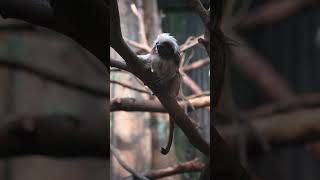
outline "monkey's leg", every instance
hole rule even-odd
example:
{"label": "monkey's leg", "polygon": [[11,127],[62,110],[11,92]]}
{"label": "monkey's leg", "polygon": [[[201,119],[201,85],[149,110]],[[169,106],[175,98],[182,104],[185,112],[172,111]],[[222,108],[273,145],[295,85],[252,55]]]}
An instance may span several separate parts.
{"label": "monkey's leg", "polygon": [[167,155],[169,153],[172,143],[173,139],[174,127],[174,119],[170,117],[169,120],[170,121],[169,128],[169,137],[168,142],[165,148],[161,147],[161,152],[163,155]]}

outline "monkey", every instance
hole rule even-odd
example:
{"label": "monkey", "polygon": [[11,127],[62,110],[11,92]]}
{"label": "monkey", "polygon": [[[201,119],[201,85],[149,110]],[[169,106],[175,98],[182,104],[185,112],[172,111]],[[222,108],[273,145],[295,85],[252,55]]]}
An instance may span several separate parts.
{"label": "monkey", "polygon": [[[152,72],[156,74],[156,87],[161,87],[168,91],[170,97],[177,99],[179,95],[182,77],[180,71],[179,73],[180,61],[181,61],[180,50],[176,39],[168,33],[163,33],[158,35],[156,39],[153,43],[151,53],[144,55],[140,55],[138,56],[144,63],[150,67]],[[169,117],[170,124],[169,127],[169,138],[167,144],[165,148],[161,147],[161,153],[164,155],[168,154],[172,145],[174,128],[174,119],[171,117]]]}

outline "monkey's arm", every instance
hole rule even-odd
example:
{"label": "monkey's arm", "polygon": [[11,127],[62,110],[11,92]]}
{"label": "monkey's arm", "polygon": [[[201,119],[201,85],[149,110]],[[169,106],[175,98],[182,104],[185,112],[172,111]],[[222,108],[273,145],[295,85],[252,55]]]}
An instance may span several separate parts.
{"label": "monkey's arm", "polygon": [[138,56],[143,63],[150,63],[151,61],[150,57],[151,59],[151,55],[150,54],[146,54],[144,55],[138,55]]}

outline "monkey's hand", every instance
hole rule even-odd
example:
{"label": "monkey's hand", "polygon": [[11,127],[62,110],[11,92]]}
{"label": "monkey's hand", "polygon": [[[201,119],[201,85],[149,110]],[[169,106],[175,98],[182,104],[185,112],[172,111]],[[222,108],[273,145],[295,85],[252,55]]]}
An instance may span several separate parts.
{"label": "monkey's hand", "polygon": [[[159,75],[158,77],[156,73],[154,73],[155,77],[154,90],[154,94],[155,94],[159,93],[162,89],[169,88],[167,87],[171,86],[171,83],[175,83],[171,81],[176,78],[181,76],[180,75],[178,71],[174,71],[176,72],[166,73],[160,76]],[[175,94],[174,97],[176,96]],[[167,90],[169,89],[165,89]]]}

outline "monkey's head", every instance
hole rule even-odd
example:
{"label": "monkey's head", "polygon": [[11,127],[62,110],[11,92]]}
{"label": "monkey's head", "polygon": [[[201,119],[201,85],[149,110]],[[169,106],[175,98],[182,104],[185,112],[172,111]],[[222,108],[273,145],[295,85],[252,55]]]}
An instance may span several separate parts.
{"label": "monkey's head", "polygon": [[154,52],[158,54],[161,58],[166,59],[170,59],[175,58],[179,56],[179,47],[175,38],[168,33],[163,33],[159,35],[158,35],[156,39],[153,44],[152,48]]}

